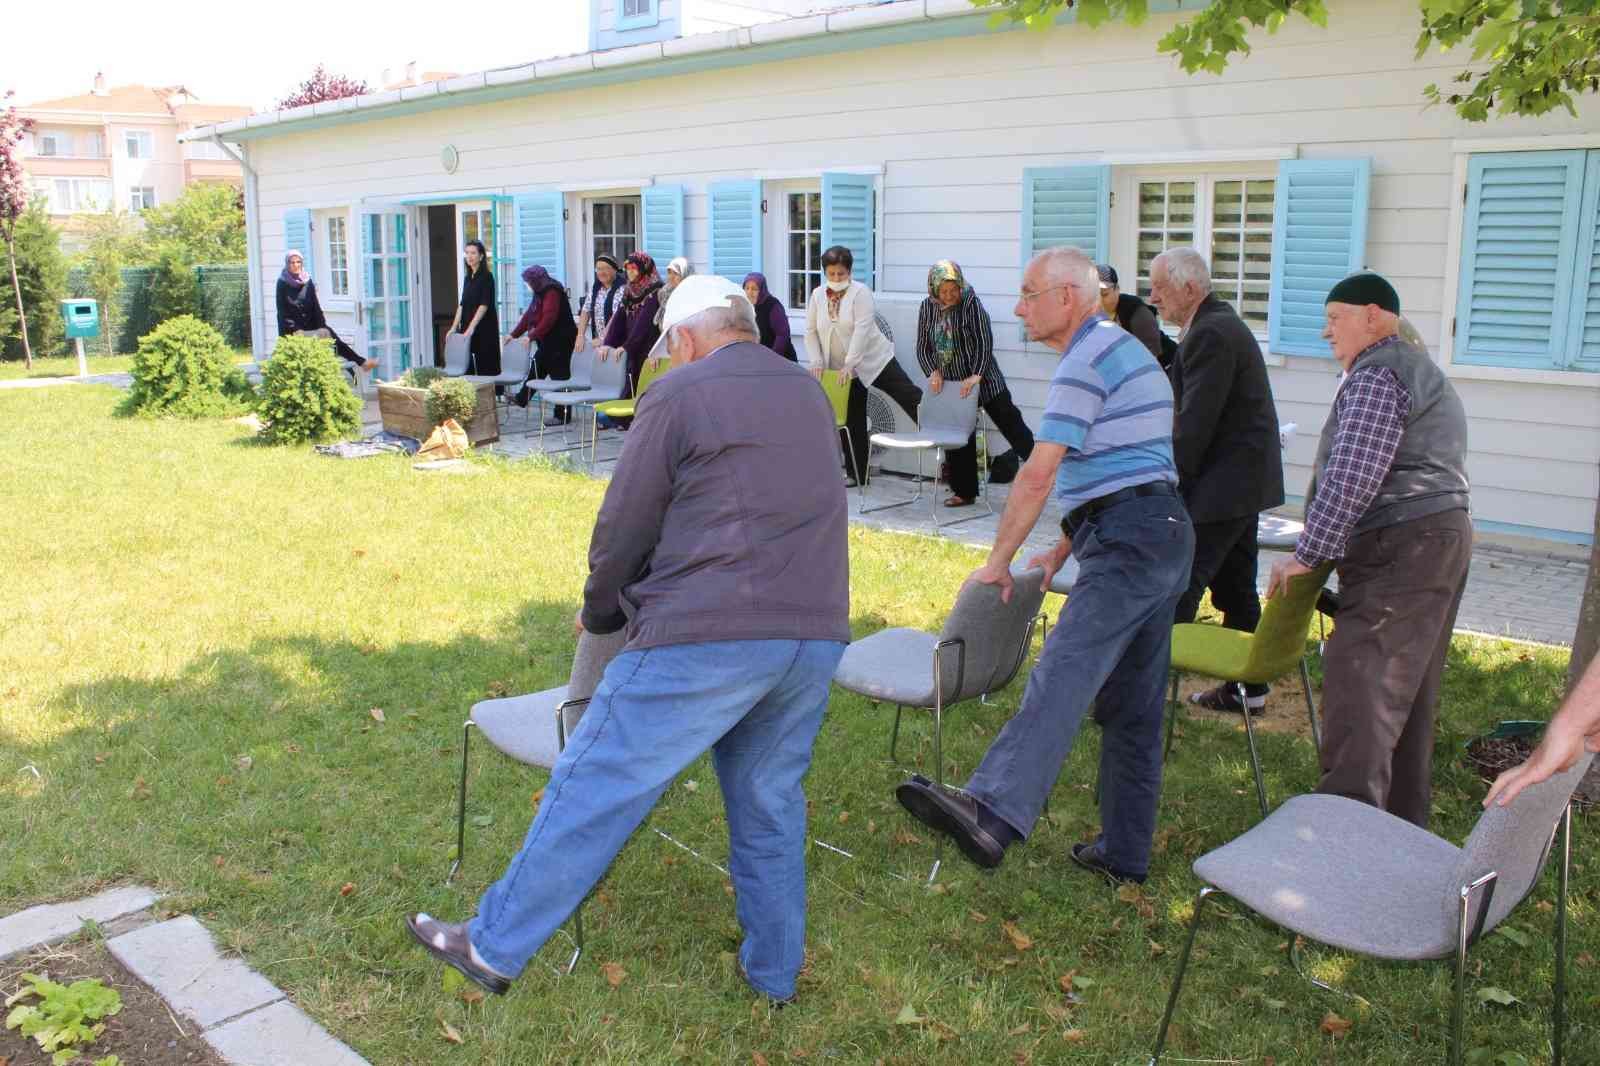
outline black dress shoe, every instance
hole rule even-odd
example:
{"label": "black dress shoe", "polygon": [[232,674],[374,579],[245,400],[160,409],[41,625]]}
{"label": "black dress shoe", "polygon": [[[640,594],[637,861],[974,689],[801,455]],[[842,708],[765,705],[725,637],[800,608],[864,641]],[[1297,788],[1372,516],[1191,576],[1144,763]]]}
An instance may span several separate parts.
{"label": "black dress shoe", "polygon": [[999,866],[1004,856],[1005,845],[983,828],[980,801],[964,792],[949,788],[942,788],[918,774],[897,787],[896,796],[903,807],[914,817],[930,828],[950,836],[969,860],[980,867],[991,869]]}
{"label": "black dress shoe", "polygon": [[1120,872],[1109,866],[1091,844],[1078,843],[1072,846],[1070,853],[1072,860],[1081,867],[1099,874],[1114,886],[1125,884],[1144,884],[1146,875],[1133,875]]}

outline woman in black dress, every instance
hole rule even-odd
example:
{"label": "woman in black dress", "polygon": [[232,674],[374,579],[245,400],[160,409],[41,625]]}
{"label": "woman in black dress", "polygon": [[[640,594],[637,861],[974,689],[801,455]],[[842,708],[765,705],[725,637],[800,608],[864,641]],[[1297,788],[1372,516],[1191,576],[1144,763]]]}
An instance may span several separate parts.
{"label": "woman in black dress", "polygon": [[471,240],[464,247],[466,274],[460,303],[450,329],[470,335],[467,375],[497,376],[501,372],[500,335],[496,307],[496,294],[494,278],[488,264],[485,246],[479,240]]}
{"label": "woman in black dress", "polygon": [[303,332],[313,334],[322,330],[333,343],[336,354],[346,362],[366,370],[373,370],[378,363],[361,356],[329,328],[318,298],[314,281],[306,271],[302,254],[296,250],[289,250],[276,288],[277,326],[279,336],[288,336]]}

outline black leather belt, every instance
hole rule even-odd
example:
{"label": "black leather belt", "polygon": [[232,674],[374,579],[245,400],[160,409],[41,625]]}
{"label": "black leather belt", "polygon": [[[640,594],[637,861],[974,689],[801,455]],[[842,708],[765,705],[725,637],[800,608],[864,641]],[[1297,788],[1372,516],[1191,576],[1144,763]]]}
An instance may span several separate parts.
{"label": "black leather belt", "polygon": [[1156,481],[1128,487],[1088,501],[1067,514],[1062,520],[1061,527],[1064,534],[1068,539],[1072,539],[1083,522],[1109,507],[1135,498],[1155,496],[1177,496],[1176,485],[1166,481]]}

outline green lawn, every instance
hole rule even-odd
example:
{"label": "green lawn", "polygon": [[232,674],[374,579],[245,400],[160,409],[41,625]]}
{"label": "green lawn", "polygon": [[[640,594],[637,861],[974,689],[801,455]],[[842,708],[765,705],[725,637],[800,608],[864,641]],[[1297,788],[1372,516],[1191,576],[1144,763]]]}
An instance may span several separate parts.
{"label": "green lawn", "polygon": [[[798,1007],[773,1013],[746,992],[731,966],[737,931],[725,879],[647,833],[629,844],[588,910],[589,955],[570,978],[535,964],[509,997],[471,1006],[441,990],[441,967],[411,945],[399,921],[408,909],[461,918],[519,844],[544,776],[475,747],[467,862],[456,886],[443,883],[452,854],[461,721],[473,700],[561,684],[573,653],[570,624],[601,484],[535,463],[484,463],[481,477],[424,475],[399,458],[346,462],[253,444],[239,425],[114,419],[116,391],[95,386],[0,392],[0,423],[14,442],[0,486],[0,532],[12,576],[0,593],[0,913],[134,879],[161,887],[170,910],[191,912],[373,1063],[1021,1063],[1145,1061],[1198,885],[1188,863],[1252,825],[1256,816],[1242,732],[1218,721],[1186,723],[1167,774],[1155,865],[1144,893],[1118,895],[1069,864],[1066,849],[1097,825],[1090,790],[1098,738],[1088,729],[1056,787],[1050,824],[988,876],[954,860],[935,892],[919,886],[932,851],[891,797],[902,772],[885,758],[892,710],[836,693],[809,782],[814,833],[859,856],[811,855],[809,962]],[[1441,1062],[1451,980],[1443,967],[1392,966],[1312,949],[1314,972],[1365,998],[1366,1005],[1311,989],[1291,969],[1284,933],[1231,907],[1206,925],[1179,1014],[1176,1055],[1251,1064]],[[1464,741],[1499,719],[1545,716],[1561,686],[1565,654],[1462,639],[1450,657],[1436,768],[1437,830],[1459,841],[1474,821],[1482,786],[1454,761]],[[1553,877],[1513,919],[1522,936],[1492,936],[1474,953],[1472,986],[1504,988],[1521,1001],[1513,1007],[1471,1005],[1469,1041],[1497,1064],[1548,1061]],[[935,626],[977,554],[944,542],[852,531],[854,627]],[[1600,918],[1591,819],[1580,820],[1572,910],[1569,1062],[1600,1062]],[[670,790],[654,821],[712,855],[726,854],[714,775],[703,761]],[[946,758],[963,776],[1016,705],[1020,683],[988,704],[962,706],[948,719]],[[1274,801],[1315,784],[1314,755],[1306,741],[1270,734],[1262,744]],[[932,747],[925,721],[910,720],[900,754],[925,766]],[[1354,1023],[1340,1039],[1319,1031],[1330,1010]],[[460,1047],[440,1038],[441,1018],[464,1036]],[[1059,978],[1077,972],[1076,1003],[1064,996]],[[1025,951],[1001,927],[1006,921],[1032,941]],[[612,989],[601,964],[626,971]]]}

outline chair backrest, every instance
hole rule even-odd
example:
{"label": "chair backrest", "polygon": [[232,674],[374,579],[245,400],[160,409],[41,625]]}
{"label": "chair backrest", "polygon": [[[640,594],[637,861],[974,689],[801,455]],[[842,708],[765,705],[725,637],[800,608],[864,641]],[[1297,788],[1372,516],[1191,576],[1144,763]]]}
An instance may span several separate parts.
{"label": "chair backrest", "polygon": [[608,360],[596,359],[593,363],[589,389],[594,392],[604,394],[611,398],[621,398],[627,378],[627,359],[625,353],[620,351]]}
{"label": "chair backrest", "polygon": [[[1454,876],[1442,887],[1447,928],[1455,929],[1459,918],[1461,888],[1492,871],[1498,874],[1480,932],[1485,934],[1507,917],[1530,891],[1543,869],[1560,817],[1591,763],[1594,755],[1585,752],[1571,768],[1523,791],[1507,807],[1492,806],[1482,815],[1462,848],[1462,857]],[[1476,921],[1481,905],[1480,899],[1473,899],[1468,921]]]}
{"label": "chair backrest", "polygon": [[533,358],[532,343],[527,337],[510,339],[502,349],[501,377],[509,378],[514,376],[519,380],[526,378]]}
{"label": "chair backrest", "polygon": [[446,374],[456,376],[464,375],[467,370],[470,352],[470,341],[468,335],[453,331],[446,336],[444,356],[444,369]]}
{"label": "chair backrest", "polygon": [[1289,580],[1287,589],[1264,601],[1261,618],[1253,637],[1242,680],[1253,683],[1269,683],[1293,671],[1304,654],[1308,631],[1320,592],[1333,567],[1329,563]]}
{"label": "chair backrest", "polygon": [[822,387],[832,407],[837,426],[843,427],[847,422],[850,384],[848,379],[842,381],[836,371],[824,370],[820,379]]}
{"label": "chair backrest", "polygon": [[644,393],[655,380],[669,371],[672,367],[670,359],[666,358],[647,359],[641,368],[638,386],[635,392],[636,398]]}
{"label": "chair backrest", "polygon": [[570,737],[587,708],[587,701],[592,698],[608,665],[620,652],[626,641],[626,628],[610,634],[596,635],[585,631],[580,633],[567,688],[567,701],[581,700],[586,702],[564,710],[562,727],[566,737]]}
{"label": "chair backrest", "polygon": [[918,426],[925,433],[941,431],[970,435],[976,427],[980,388],[975,387],[963,399],[958,383],[952,382],[946,384],[937,395],[924,389],[917,415]]}
{"label": "chair backrest", "polygon": [[946,656],[941,663],[946,706],[1002,688],[1014,678],[1027,654],[1026,642],[1043,600],[1041,569],[1013,570],[1013,588],[1009,604],[1002,601],[998,587],[969,580],[961,589],[941,632],[941,640],[961,639],[965,646],[963,669],[958,684],[955,655]]}

